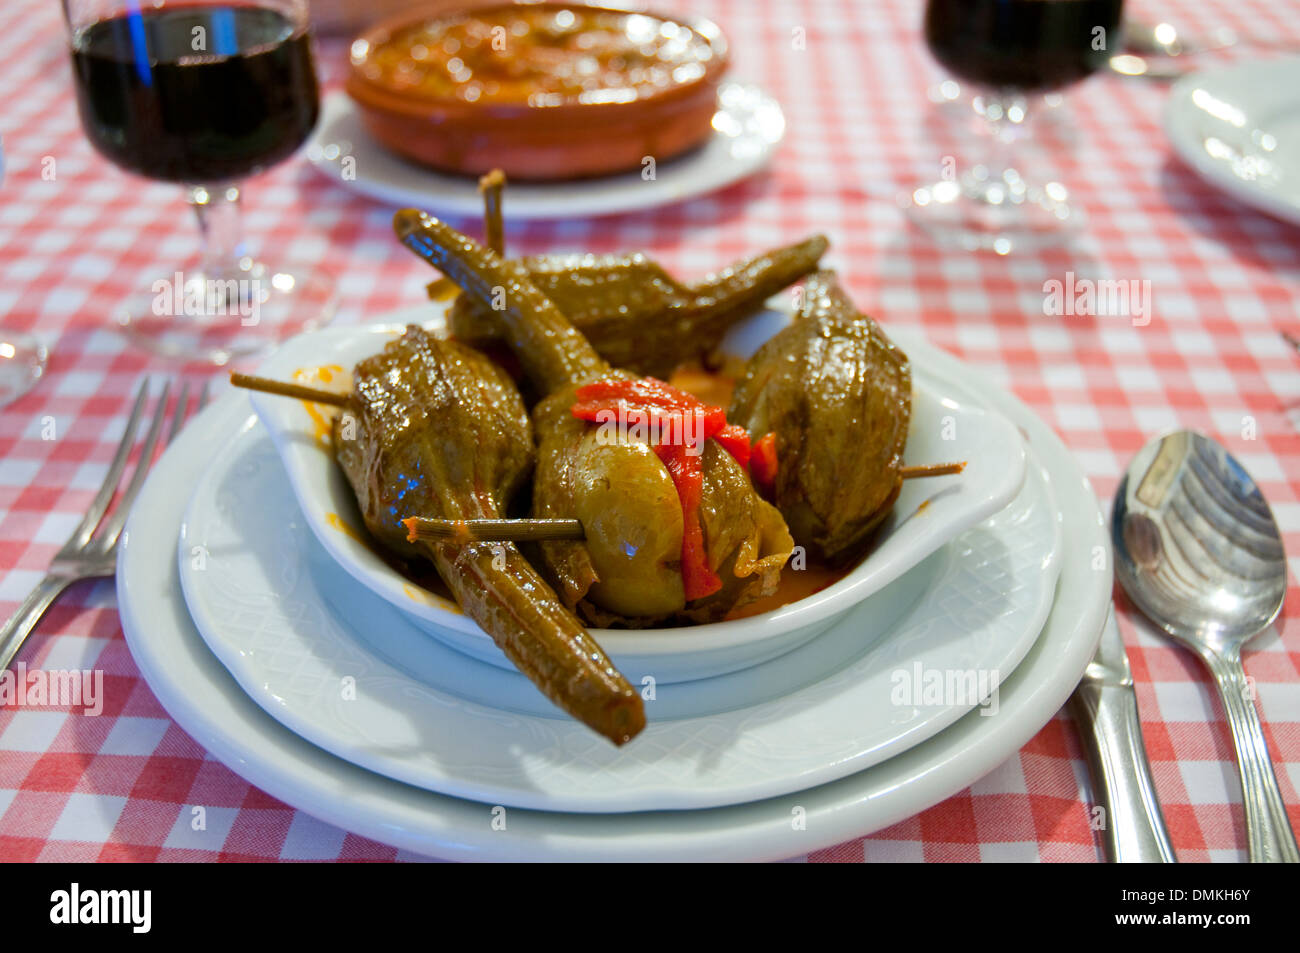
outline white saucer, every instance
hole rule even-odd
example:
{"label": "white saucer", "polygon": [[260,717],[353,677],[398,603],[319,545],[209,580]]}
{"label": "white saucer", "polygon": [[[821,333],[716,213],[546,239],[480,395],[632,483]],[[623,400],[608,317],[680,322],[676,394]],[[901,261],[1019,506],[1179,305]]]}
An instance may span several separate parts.
{"label": "white saucer", "polygon": [[[1035,465],[1023,491],[1006,510],[950,543],[939,555],[857,606],[825,633],[778,658],[728,675],[655,686],[645,732],[625,748],[614,747],[554,707],[523,677],[473,660],[429,635],[352,578],[318,543],[297,505],[271,438],[262,425],[245,420],[234,434],[210,431],[207,442],[211,458],[187,508],[179,546],[179,568],[186,601],[201,635],[253,699],[290,729],[332,753],[397,780],[477,801],[543,810],[610,812],[716,807],[798,791],[868,767],[932,736],[973,708],[1014,669],[1037,637],[1053,602],[1062,549],[1057,508],[1045,473]],[[634,685],[644,685],[652,671],[630,668],[614,651],[613,660]],[[950,673],[971,673],[944,694],[932,682]],[[996,692],[986,708],[996,714]]]}
{"label": "white saucer", "polygon": [[1194,73],[1179,80],[1172,89],[1165,110],[1165,129],[1176,154],[1208,181],[1243,202],[1290,222],[1300,225],[1300,58],[1291,57],[1283,59],[1253,60],[1228,67]]}
{"label": "white saucer", "polygon": [[[714,135],[704,146],[655,167],[652,178],[644,178],[644,171],[568,182],[539,183],[511,182],[506,195],[506,221],[584,217],[632,212],[686,200],[725,187],[752,175],[767,164],[785,134],[785,120],[780,106],[770,94],[755,86],[729,82],[719,88],[719,112],[714,116]],[[347,188],[394,206],[413,206],[443,217],[482,217],[483,203],[475,177],[442,173],[408,162],[383,148],[364,129],[357,107],[345,93],[337,92],[324,97],[320,120],[307,146],[307,159],[320,173]]]}
{"label": "white saucer", "polygon": [[263,790],[325,821],[394,846],[448,859],[725,860],[775,860],[837,844],[899,821],[959,791],[1004,761],[1051,719],[1070,694],[1096,648],[1111,591],[1110,550],[1103,516],[1088,481],[1054,433],[1014,398],[980,381],[972,370],[905,333],[896,336],[909,355],[950,376],[977,401],[981,397],[1025,429],[1031,446],[1050,472],[1061,512],[1065,543],[1057,599],[1041,635],[1001,690],[997,717],[972,712],[932,738],[869,769],[793,795],[712,810],[623,814],[567,814],[509,809],[437,794],[379,776],[315,747],[275,721],[251,700],[203,643],[182,600],[173,546],[187,500],[182,485],[195,483],[208,464],[207,441],[212,432],[231,433],[247,416],[239,398],[223,398],[188,426],[150,476],[145,505],[132,512],[119,556],[118,598],[129,648],[158,699],[181,726],[217,758]]}

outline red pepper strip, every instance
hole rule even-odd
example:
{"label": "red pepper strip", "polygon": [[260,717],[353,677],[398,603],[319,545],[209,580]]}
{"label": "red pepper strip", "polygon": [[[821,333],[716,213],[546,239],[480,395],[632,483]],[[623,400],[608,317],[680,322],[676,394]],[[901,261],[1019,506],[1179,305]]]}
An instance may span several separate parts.
{"label": "red pepper strip", "polygon": [[687,410],[706,406],[697,398],[662,381],[651,377],[630,380],[606,379],[595,381],[578,388],[575,394],[579,402],[601,400],[606,402],[619,399],[667,409]]}
{"label": "red pepper strip", "polygon": [[683,444],[655,445],[654,450],[663,462],[672,478],[682,506],[683,515],[682,574],[685,597],[688,602],[713,594],[722,588],[722,579],[708,567],[702,528],[699,516],[703,485],[702,457],[697,453],[689,453]]}
{"label": "red pepper strip", "polygon": [[574,417],[593,422],[604,422],[605,418],[597,417],[601,414],[612,414],[622,412],[625,417],[633,409],[626,401],[618,400],[612,402],[603,400],[594,400],[585,402],[576,403],[570,408]]}
{"label": "red pepper strip", "polygon": [[751,456],[751,451],[748,432],[743,428],[737,425],[727,425],[712,436],[733,457],[742,468],[749,468]]}
{"label": "red pepper strip", "polygon": [[770,500],[774,498],[778,464],[775,432],[769,432],[753,444],[749,465],[750,475],[756,487],[763,496]]}
{"label": "red pepper strip", "polygon": [[705,404],[697,398],[662,381],[649,377],[631,380],[600,380],[581,386],[575,393],[577,401],[571,409],[576,418],[603,423],[596,415],[616,410],[625,421],[634,412],[648,421],[652,415],[660,421],[660,428],[668,427],[673,441],[684,441],[683,420],[686,414],[695,414],[699,422],[691,434],[701,443],[726,426],[725,412],[723,408]]}

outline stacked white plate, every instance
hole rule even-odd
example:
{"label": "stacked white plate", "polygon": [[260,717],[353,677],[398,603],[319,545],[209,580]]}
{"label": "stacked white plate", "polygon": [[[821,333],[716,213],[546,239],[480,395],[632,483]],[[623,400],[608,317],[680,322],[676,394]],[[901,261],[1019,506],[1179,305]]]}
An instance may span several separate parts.
{"label": "stacked white plate", "polygon": [[[657,167],[569,182],[512,182],[509,189],[509,220],[566,219],[634,212],[680,202],[721,189],[755,174],[767,165],[785,135],[786,123],[780,105],[770,93],[755,85],[727,81],[720,88],[712,135],[704,145]],[[322,175],[345,188],[396,207],[414,206],[445,217],[479,218],[484,204],[475,177],[442,173],[407,161],[384,148],[366,132],[357,105],[342,91],[325,96],[319,121],[305,150],[309,163]]]}
{"label": "stacked white plate", "polygon": [[[826,629],[770,658],[755,658],[701,677],[646,683],[620,662],[633,682],[647,684],[647,730],[619,750],[550,706],[526,680],[454,633],[446,635],[354,577],[321,527],[320,513],[305,514],[285,467],[283,432],[277,445],[242,392],[227,394],[191,423],[156,467],[126,529],[116,580],[124,630],[141,671],[169,713],[215,756],[261,789],[314,816],[385,843],[444,859],[782,859],[841,842],[901,820],[959,791],[1006,759],[1039,730],[1066,700],[1093,654],[1108,604],[1112,576],[1105,523],[1091,488],[1058,438],[1018,402],[924,342],[894,333],[911,359],[919,394],[940,410],[1012,421],[1023,438],[1028,466],[1008,505],[894,576]],[[332,329],[291,343],[300,353],[344,352],[383,330]],[[391,318],[394,325],[431,320],[427,308]],[[1011,464],[987,458],[970,462],[987,469]],[[934,493],[913,511],[943,505]],[[903,520],[893,532],[908,533],[918,521]]]}
{"label": "stacked white plate", "polygon": [[1257,59],[1189,74],[1173,86],[1166,104],[1163,122],[1171,145],[1178,156],[1210,183],[1243,202],[1293,224],[1300,224],[1300,89],[1300,56],[1274,59]]}

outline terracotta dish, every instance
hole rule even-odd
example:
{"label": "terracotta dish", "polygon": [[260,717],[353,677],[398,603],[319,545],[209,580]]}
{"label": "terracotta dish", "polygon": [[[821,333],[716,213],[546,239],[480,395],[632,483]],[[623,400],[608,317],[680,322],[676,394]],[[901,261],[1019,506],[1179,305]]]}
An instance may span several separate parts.
{"label": "terracotta dish", "polygon": [[662,162],[703,143],[711,135],[718,85],[728,65],[727,43],[714,23],[697,19],[688,24],[665,16],[562,3],[498,4],[452,14],[417,10],[378,24],[352,42],[348,94],[358,103],[367,130],[384,146],[415,162],[474,176],[500,167],[513,179],[538,180],[578,178],[646,168],[646,157]]}

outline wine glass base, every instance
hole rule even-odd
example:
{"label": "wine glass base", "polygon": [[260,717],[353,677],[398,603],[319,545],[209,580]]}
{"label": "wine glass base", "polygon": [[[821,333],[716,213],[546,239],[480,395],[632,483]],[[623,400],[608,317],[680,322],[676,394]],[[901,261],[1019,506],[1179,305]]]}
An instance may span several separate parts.
{"label": "wine glass base", "polygon": [[[982,100],[986,90],[974,84],[963,85],[954,79],[949,78],[931,85],[927,90],[927,99],[936,106],[935,112],[954,122],[969,121],[973,118],[987,118]],[[1057,91],[1024,96],[1026,102],[1032,102],[1036,125],[1060,126],[1071,132],[1076,122],[1063,94]]]}
{"label": "wine glass base", "polygon": [[1069,204],[1067,191],[1060,183],[1050,182],[1041,185],[1025,182],[1013,169],[992,177],[982,167],[957,179],[941,181],[920,186],[901,201],[911,221],[941,244],[968,250],[986,250],[1000,255],[1066,244],[1075,237],[1085,223],[1081,209]]}
{"label": "wine glass base", "polygon": [[6,406],[30,391],[44,373],[48,360],[48,351],[38,340],[29,335],[0,330],[0,407]]}
{"label": "wine glass base", "polygon": [[332,320],[337,302],[335,285],[327,276],[314,270],[276,271],[262,264],[245,260],[236,273],[215,277],[198,269],[181,271],[152,283],[151,294],[134,298],[118,315],[119,326],[133,343],[161,355],[183,361],[197,361],[219,366],[245,356],[265,351],[289,337],[327,325]]}

